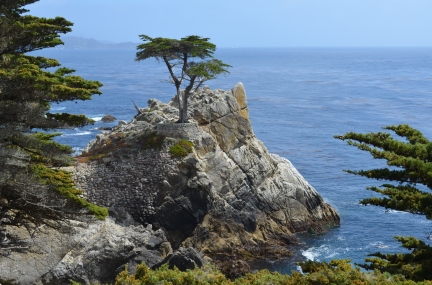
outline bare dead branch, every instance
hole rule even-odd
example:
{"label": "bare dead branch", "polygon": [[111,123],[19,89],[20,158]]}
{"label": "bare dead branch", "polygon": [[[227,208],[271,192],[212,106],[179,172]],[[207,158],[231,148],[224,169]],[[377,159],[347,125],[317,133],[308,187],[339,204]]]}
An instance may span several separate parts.
{"label": "bare dead branch", "polygon": [[139,108],[135,103],[132,99],[132,101],[133,103],[136,110],[137,110],[138,114],[142,114],[142,112]]}

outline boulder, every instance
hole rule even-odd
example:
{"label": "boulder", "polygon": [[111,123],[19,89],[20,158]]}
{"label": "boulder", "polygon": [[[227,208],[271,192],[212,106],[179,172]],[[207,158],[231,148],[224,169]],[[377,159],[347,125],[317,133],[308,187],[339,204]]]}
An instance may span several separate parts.
{"label": "boulder", "polygon": [[115,118],[115,117],[109,114],[105,115],[104,117],[102,117],[101,121],[104,122],[112,122],[118,119]]}
{"label": "boulder", "polygon": [[191,270],[195,269],[197,267],[201,268],[203,265],[207,264],[207,261],[202,253],[193,248],[186,248],[180,247],[178,250],[170,254],[162,261],[154,266],[153,269],[159,268],[162,264],[168,264],[169,269],[173,269],[175,267],[182,271]]}
{"label": "boulder", "polygon": [[31,248],[27,251],[14,251],[7,257],[1,257],[0,278],[2,284],[70,284],[70,279],[85,284],[112,283],[119,272],[123,269],[125,264],[129,264],[129,268],[134,269],[136,265],[145,262],[149,267],[159,263],[173,251],[162,230],[154,231],[151,226],[145,227],[138,225],[121,226],[109,218],[105,221],[90,220],[85,222],[72,221],[72,227],[65,232],[45,228],[37,234]]}

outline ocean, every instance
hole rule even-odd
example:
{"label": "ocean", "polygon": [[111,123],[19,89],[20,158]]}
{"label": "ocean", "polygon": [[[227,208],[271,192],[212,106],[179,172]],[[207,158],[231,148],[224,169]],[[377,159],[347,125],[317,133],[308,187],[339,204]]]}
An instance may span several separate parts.
{"label": "ocean", "polygon": [[[432,223],[423,216],[396,211],[387,211],[380,207],[359,205],[359,200],[376,194],[364,189],[369,186],[378,186],[383,183],[344,173],[344,169],[360,170],[385,167],[385,161],[375,160],[368,154],[332,137],[349,132],[377,132],[387,125],[408,124],[421,131],[432,140],[432,48],[226,48],[218,50],[214,56],[233,66],[229,74],[206,83],[213,89],[230,89],[238,82],[242,82],[246,90],[251,122],[256,136],[263,142],[269,151],[289,159],[304,177],[341,216],[341,225],[322,235],[297,234],[302,243],[294,249],[294,257],[276,262],[263,262],[256,265],[289,274],[296,266],[295,262],[309,259],[323,261],[334,259],[350,259],[355,263],[363,263],[367,254],[378,251],[385,252],[405,252],[392,237],[398,235],[411,235],[432,244],[427,238],[432,230]],[[104,123],[99,120],[108,113],[120,120],[130,121],[136,113],[132,100],[140,107],[146,107],[148,98],[157,98],[165,103],[174,96],[175,88],[164,80],[168,79],[167,67],[152,60],[134,62],[135,50],[67,50],[51,49],[32,53],[58,59],[63,66],[75,69],[77,74],[87,79],[99,80],[104,84],[102,96],[94,96],[92,101],[66,102],[52,105],[52,111],[84,114],[96,120],[96,125],[65,131],[57,141],[71,145],[77,155],[90,140],[95,138],[99,127],[116,125],[118,123]]]}

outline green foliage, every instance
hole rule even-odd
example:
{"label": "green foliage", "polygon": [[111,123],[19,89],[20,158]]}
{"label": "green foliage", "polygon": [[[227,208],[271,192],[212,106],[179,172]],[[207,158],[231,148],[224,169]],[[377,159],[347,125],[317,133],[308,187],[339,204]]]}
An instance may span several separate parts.
{"label": "green foliage", "polygon": [[40,1],[38,0],[28,0],[24,1],[16,0],[2,0],[0,5],[1,13],[1,30],[4,31],[0,40],[0,48],[6,53],[24,53],[45,48],[57,46],[62,43],[59,37],[59,33],[66,33],[71,31],[72,23],[61,17],[58,17],[51,19],[35,17],[30,15],[23,16],[22,14],[30,11],[22,7]]}
{"label": "green foliage", "polygon": [[[106,209],[91,204],[79,197],[66,174],[51,169],[47,167],[71,165],[71,147],[62,145],[52,140],[57,134],[34,133],[34,129],[50,130],[62,128],[72,128],[92,124],[92,120],[82,115],[66,114],[53,114],[49,112],[51,104],[65,101],[88,100],[95,94],[102,94],[99,89],[102,85],[99,81],[87,80],[73,74],[74,70],[62,67],[57,60],[38,56],[33,56],[26,53],[62,44],[60,33],[70,32],[72,23],[61,17],[51,18],[42,18],[24,14],[29,11],[23,7],[39,0],[1,0],[0,5],[0,166],[0,197],[5,202],[0,205],[0,234],[7,237],[8,232],[4,230],[4,226],[25,227],[30,233],[43,224],[56,228],[65,225],[66,221],[80,213],[81,209],[63,207],[69,202],[86,207],[98,217],[102,218],[106,216]],[[13,241],[19,247],[24,246],[30,239]],[[5,247],[13,247],[12,243],[0,244],[0,248]]]}
{"label": "green foliage", "polygon": [[2,35],[0,42],[0,127],[7,129],[0,136],[1,141],[10,135],[29,131],[34,128],[46,129],[81,126],[93,122],[83,115],[59,114],[49,114],[50,103],[74,100],[89,100],[93,94],[101,94],[99,88],[103,85],[97,81],[87,80],[73,74],[74,70],[62,67],[53,72],[46,69],[61,66],[57,60],[38,56],[30,56],[25,53],[62,44],[59,33],[65,33],[71,31],[72,23],[59,16],[53,19],[41,18],[22,14],[29,11],[22,7],[38,0],[21,1],[17,0],[3,0],[0,9],[0,28]]}
{"label": "green foliage", "polygon": [[184,157],[191,153],[193,148],[193,143],[184,139],[181,139],[172,146],[170,148],[170,152],[173,157]]}
{"label": "green foliage", "polygon": [[[384,132],[361,134],[351,132],[344,135],[334,137],[346,141],[350,145],[356,146],[358,149],[370,152],[373,158],[386,160],[390,168],[383,168],[357,171],[345,170],[346,172],[378,180],[386,180],[397,184],[384,183],[381,187],[370,187],[366,189],[382,194],[385,197],[375,197],[364,199],[360,202],[365,205],[369,204],[424,215],[430,220],[432,216],[432,143],[421,132],[406,125],[384,127],[385,129],[394,131],[394,133],[405,140],[395,139],[388,133]],[[394,274],[401,274],[409,279],[418,281],[427,279],[432,281],[432,247],[413,237],[395,237],[405,248],[412,249],[412,252],[404,254],[384,254],[377,252],[370,255],[366,260],[369,264],[359,265],[367,269],[373,269]],[[429,189],[421,190],[415,186],[420,184]]]}
{"label": "green foliage", "polygon": [[137,48],[136,60],[142,60],[150,58],[155,58],[159,60],[165,57],[169,60],[174,59],[183,59],[184,56],[189,57],[194,57],[204,59],[212,56],[217,46],[209,42],[209,38],[202,38],[198,36],[190,36],[182,38],[179,40],[175,39],[158,37],[156,38],[152,38],[146,35],[139,35],[140,39],[144,41],[145,43],[138,45]]}
{"label": "green foliage", "polygon": [[54,114],[48,113],[47,112],[46,116],[60,122],[64,122],[66,124],[76,126],[84,126],[90,124],[94,124],[94,120],[88,118],[84,115],[73,115],[66,113],[59,114],[59,113]]}
{"label": "green foliage", "polygon": [[402,243],[402,246],[413,251],[409,253],[385,254],[378,252],[370,254],[371,258],[366,258],[366,262],[370,264],[360,264],[361,267],[372,270],[377,269],[382,272],[388,272],[394,274],[401,274],[409,279],[418,281],[425,280],[432,280],[432,274],[431,270],[432,266],[432,247],[424,243],[424,242],[413,237],[395,237],[395,239]]}
{"label": "green foliage", "polygon": [[208,266],[201,268],[197,268],[183,272],[175,268],[171,270],[166,264],[155,270],[150,270],[144,263],[138,266],[135,274],[129,275],[127,269],[121,272],[116,279],[116,285],[185,284],[191,285],[206,284],[233,285],[261,285],[265,284],[272,285],[322,285],[326,284],[343,285],[349,285],[353,284],[362,285],[414,285],[416,284],[421,285],[432,284],[432,281],[416,282],[407,279],[400,275],[395,275],[383,274],[378,271],[371,273],[362,272],[358,268],[354,268],[350,265],[348,260],[335,260],[329,263],[320,263],[310,262],[300,265],[309,273],[303,274],[293,271],[291,276],[265,270],[263,270],[232,280],[228,279],[215,268]]}
{"label": "green foliage", "polygon": [[22,134],[18,134],[13,136],[8,137],[9,141],[8,147],[13,149],[17,149],[21,150],[25,152],[30,156],[32,163],[43,163],[47,165],[56,166],[68,165],[71,161],[71,157],[68,155],[72,153],[71,146],[63,145],[53,141],[54,137],[61,135],[60,133],[55,133],[49,134],[41,132],[35,132],[37,133]]}
{"label": "green foliage", "polygon": [[77,203],[81,206],[86,208],[99,219],[104,220],[108,215],[108,209],[91,203],[79,196],[83,192],[76,188],[71,173],[61,170],[49,168],[41,164],[34,164],[31,168],[33,173],[37,176],[39,180],[43,185],[47,185],[51,186],[54,190],[58,192],[63,196]]}
{"label": "green foliage", "polygon": [[384,198],[372,198],[361,201],[364,204],[371,204],[388,208],[426,215],[428,218],[432,217],[432,194],[428,191],[422,191],[414,187],[418,184],[422,184],[432,190],[432,143],[428,140],[417,130],[413,129],[407,125],[400,125],[398,126],[389,126],[384,129],[392,130],[401,137],[406,139],[406,142],[395,139],[388,133],[370,133],[366,134],[348,133],[342,136],[334,136],[342,140],[346,140],[349,145],[355,146],[361,150],[370,152],[374,158],[387,160],[387,165],[393,169],[385,168],[358,171],[346,170],[346,172],[379,180],[397,181],[398,185],[388,184],[382,185],[382,188],[376,187],[371,187],[367,189],[388,196]]}
{"label": "green foliage", "polygon": [[[226,74],[230,65],[226,64],[219,60],[213,58],[213,54],[216,49],[215,45],[209,42],[209,38],[204,38],[192,35],[179,39],[181,40],[160,37],[152,38],[146,35],[139,36],[145,42],[137,46],[136,60],[139,61],[151,58],[164,62],[168,69],[170,77],[176,88],[177,93],[176,97],[179,103],[179,122],[183,123],[187,121],[187,102],[188,96],[192,93],[206,81],[216,78],[219,74]],[[181,88],[185,90],[181,94]]]}
{"label": "green foliage", "polygon": [[116,285],[124,285],[128,284],[132,285],[144,284],[149,285],[164,284],[181,285],[186,284],[190,285],[207,284],[233,284],[225,282],[229,282],[223,274],[210,267],[207,267],[203,269],[195,269],[191,271],[182,272],[176,268],[172,269],[168,269],[168,265],[166,264],[155,270],[150,270],[144,263],[137,266],[136,274],[129,275],[127,269],[121,272],[116,279]]}

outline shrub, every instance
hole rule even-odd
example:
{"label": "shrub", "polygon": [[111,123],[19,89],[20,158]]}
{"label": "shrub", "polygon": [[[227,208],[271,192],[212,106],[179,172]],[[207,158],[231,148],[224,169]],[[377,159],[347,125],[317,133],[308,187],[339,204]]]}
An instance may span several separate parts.
{"label": "shrub", "polygon": [[131,284],[135,285],[144,284],[148,285],[157,284],[186,284],[190,285],[207,284],[234,284],[217,270],[209,266],[205,267],[201,269],[197,268],[193,270],[188,270],[184,272],[181,271],[175,267],[171,271],[166,264],[155,270],[150,270],[144,262],[140,265],[137,265],[137,269],[135,274],[129,275],[127,268],[118,275],[116,279],[116,285]]}
{"label": "shrub", "polygon": [[188,154],[192,152],[193,144],[193,143],[184,139],[181,139],[181,140],[177,142],[172,146],[170,148],[170,152],[173,157],[184,157],[188,155]]}
{"label": "shrub", "polygon": [[135,274],[129,275],[127,269],[121,272],[116,279],[116,285],[131,284],[131,285],[150,284],[189,284],[193,285],[204,284],[237,285],[259,285],[263,284],[274,285],[294,285],[301,284],[305,285],[322,284],[347,285],[355,284],[372,285],[376,284],[385,285],[421,285],[432,284],[430,281],[417,282],[405,279],[402,275],[391,275],[387,273],[382,274],[378,271],[371,273],[363,272],[358,268],[352,267],[348,260],[334,260],[329,263],[324,262],[320,263],[313,262],[309,262],[301,264],[303,269],[309,273],[303,274],[296,272],[292,272],[292,276],[263,270],[232,280],[228,279],[219,271],[215,268],[210,266],[206,266],[183,272],[175,268],[171,270],[166,264],[155,270],[150,270],[144,263],[138,266]]}

